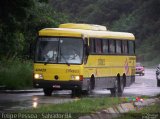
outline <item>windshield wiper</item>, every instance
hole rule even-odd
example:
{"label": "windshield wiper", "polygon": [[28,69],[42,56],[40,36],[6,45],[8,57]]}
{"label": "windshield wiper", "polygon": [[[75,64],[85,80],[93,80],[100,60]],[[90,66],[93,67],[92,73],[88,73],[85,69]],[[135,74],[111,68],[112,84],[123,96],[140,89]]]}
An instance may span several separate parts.
{"label": "windshield wiper", "polygon": [[48,64],[50,62],[50,58],[48,58],[44,63],[44,65]]}
{"label": "windshield wiper", "polygon": [[62,53],[60,53],[60,57],[61,55],[67,65],[70,66],[70,65]]}

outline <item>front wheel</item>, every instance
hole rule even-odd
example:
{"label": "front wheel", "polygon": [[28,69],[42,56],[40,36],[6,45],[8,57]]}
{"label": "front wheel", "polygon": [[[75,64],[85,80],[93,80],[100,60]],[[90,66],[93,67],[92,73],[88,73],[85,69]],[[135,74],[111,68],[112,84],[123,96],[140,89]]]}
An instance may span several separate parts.
{"label": "front wheel", "polygon": [[79,96],[77,97],[81,96],[82,92],[82,90],[80,89],[72,89],[72,97],[74,97]]}
{"label": "front wheel", "polygon": [[87,84],[88,82],[87,86],[87,90],[84,91],[84,93],[88,95],[92,94],[93,89],[94,91],[95,85],[95,79],[93,75],[92,75],[90,79],[91,80],[88,80]]}
{"label": "front wheel", "polygon": [[160,87],[160,80],[157,79],[157,87]]}
{"label": "front wheel", "polygon": [[47,96],[51,96],[53,91],[53,89],[49,88],[43,88],[44,95]]}
{"label": "front wheel", "polygon": [[85,90],[82,92],[86,95],[88,95],[92,94],[92,85],[90,84],[92,84],[89,80],[87,90]]}

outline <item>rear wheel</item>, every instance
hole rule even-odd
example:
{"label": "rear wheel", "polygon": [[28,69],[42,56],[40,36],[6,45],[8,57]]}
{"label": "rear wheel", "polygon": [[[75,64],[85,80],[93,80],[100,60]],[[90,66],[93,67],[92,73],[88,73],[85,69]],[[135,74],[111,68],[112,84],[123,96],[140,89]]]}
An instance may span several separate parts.
{"label": "rear wheel", "polygon": [[124,88],[124,84],[123,79],[120,79],[119,77],[118,84],[118,92],[121,96],[123,94]]}
{"label": "rear wheel", "polygon": [[116,79],[115,83],[114,88],[111,88],[110,91],[112,96],[118,96],[118,83]]}
{"label": "rear wheel", "polygon": [[157,87],[160,87],[160,80],[157,79]]}
{"label": "rear wheel", "polygon": [[53,89],[51,88],[43,88],[44,95],[47,96],[51,96],[53,91]]}
{"label": "rear wheel", "polygon": [[120,76],[117,76],[117,79],[116,79],[114,88],[111,88],[110,91],[112,96],[122,96],[124,88],[124,83],[123,79],[120,78]]}

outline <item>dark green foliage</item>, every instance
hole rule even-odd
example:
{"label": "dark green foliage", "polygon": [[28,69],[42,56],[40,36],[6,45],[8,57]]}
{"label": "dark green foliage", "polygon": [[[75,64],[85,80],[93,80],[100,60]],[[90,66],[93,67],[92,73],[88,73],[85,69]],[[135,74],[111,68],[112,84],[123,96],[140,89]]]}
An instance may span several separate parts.
{"label": "dark green foliage", "polygon": [[14,59],[17,57],[29,57],[33,51],[33,44],[36,38],[37,34],[38,31],[43,28],[48,27],[56,27],[61,23],[67,21],[65,15],[61,13],[55,12],[52,7],[48,4],[48,0],[1,0],[0,3],[0,59]]}
{"label": "dark green foliage", "polygon": [[[50,27],[57,27],[59,24],[67,21],[67,17],[63,14],[58,12],[55,12],[52,7],[48,4],[48,0],[0,0],[0,86],[5,85],[7,89],[19,89],[28,87],[32,87],[32,67],[31,62],[27,62],[32,56],[33,58],[34,46],[35,48],[34,43],[36,39],[38,31],[43,28]],[[22,62],[16,59],[21,59],[26,61]]]}
{"label": "dark green foliage", "polygon": [[[36,37],[37,31],[43,28],[48,27],[57,27],[60,23],[71,22],[89,23],[96,24],[106,25],[109,30],[123,31],[130,32],[134,33],[136,37],[137,41],[136,40],[137,46],[137,53],[139,56],[143,55],[145,60],[151,60],[152,54],[148,53],[151,51],[156,55],[159,49],[159,34],[160,32],[159,28],[160,24],[160,0],[147,0],[143,1],[141,0],[122,0],[124,1],[116,0],[82,0],[80,1],[74,0],[17,0],[0,0],[0,41],[1,39],[0,46],[0,58],[11,59],[9,58],[21,57],[25,55],[29,56],[33,50],[32,48]],[[150,42],[154,42],[151,47]]]}
{"label": "dark green foliage", "polygon": [[19,58],[26,59],[33,57],[34,42],[37,36],[37,33],[40,29],[48,27],[57,27],[61,23],[71,22],[90,23],[95,24],[106,25],[109,30],[121,31],[130,32],[134,33],[136,37],[136,48],[137,56],[141,58],[139,59],[145,61],[150,61],[155,62],[155,64],[159,62],[160,57],[159,53],[160,49],[160,28],[159,30],[160,22],[160,0],[113,0],[0,0],[0,60],[12,60]]}
{"label": "dark green foliage", "polygon": [[142,59],[145,61],[151,61],[156,59],[160,59],[160,56],[158,56],[160,40],[159,41],[160,37],[158,34],[160,33],[159,25],[160,27],[160,0],[122,0],[124,1],[118,0],[83,0],[79,1],[75,0],[51,0],[52,5],[55,10],[61,12],[67,13],[70,19],[70,22],[80,22],[96,24],[106,25],[109,30],[122,31],[135,33],[134,34],[137,40],[136,43],[137,50],[136,48],[138,58],[139,57],[143,57]]}

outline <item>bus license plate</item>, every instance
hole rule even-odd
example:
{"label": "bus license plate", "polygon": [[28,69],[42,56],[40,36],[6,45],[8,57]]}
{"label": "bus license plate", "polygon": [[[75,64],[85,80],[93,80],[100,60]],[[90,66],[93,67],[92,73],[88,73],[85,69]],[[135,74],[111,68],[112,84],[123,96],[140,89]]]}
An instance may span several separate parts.
{"label": "bus license plate", "polygon": [[56,88],[61,88],[61,86],[59,85],[54,85],[51,87]]}

